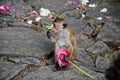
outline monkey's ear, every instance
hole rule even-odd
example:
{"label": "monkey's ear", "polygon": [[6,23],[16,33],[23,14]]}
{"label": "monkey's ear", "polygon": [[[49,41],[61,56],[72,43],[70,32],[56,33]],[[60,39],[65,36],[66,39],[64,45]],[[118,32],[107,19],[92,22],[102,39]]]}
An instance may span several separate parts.
{"label": "monkey's ear", "polygon": [[63,25],[63,29],[67,28],[67,24],[65,22]]}

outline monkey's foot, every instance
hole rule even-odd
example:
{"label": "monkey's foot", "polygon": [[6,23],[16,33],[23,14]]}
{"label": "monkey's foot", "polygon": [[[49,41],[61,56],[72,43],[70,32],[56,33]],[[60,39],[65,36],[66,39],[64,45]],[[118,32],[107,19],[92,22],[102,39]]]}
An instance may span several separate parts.
{"label": "monkey's foot", "polygon": [[60,69],[60,68],[55,66],[52,70],[55,72],[55,71],[59,71]]}

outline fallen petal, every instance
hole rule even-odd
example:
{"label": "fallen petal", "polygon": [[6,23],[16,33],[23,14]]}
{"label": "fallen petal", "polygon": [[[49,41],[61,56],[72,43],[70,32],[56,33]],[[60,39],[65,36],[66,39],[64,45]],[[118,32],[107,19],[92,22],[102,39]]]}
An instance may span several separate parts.
{"label": "fallen petal", "polygon": [[32,20],[28,20],[27,22],[28,24],[32,24],[33,21]]}
{"label": "fallen petal", "polygon": [[10,9],[8,5],[5,4],[5,5],[0,6],[0,11],[9,11],[9,9]]}
{"label": "fallen petal", "polygon": [[35,21],[39,22],[41,19],[41,17],[36,17]]}
{"label": "fallen petal", "polygon": [[113,17],[111,16],[105,16],[106,19],[111,19]]}
{"label": "fallen petal", "polygon": [[90,7],[94,7],[98,6],[94,3],[92,4],[87,5]]}
{"label": "fallen petal", "polygon": [[97,17],[99,18],[95,18],[98,20],[102,20],[102,17]]}
{"label": "fallen petal", "polygon": [[85,4],[89,3],[89,0],[81,0],[81,4],[83,5],[87,5]]}
{"label": "fallen petal", "polygon": [[105,13],[109,10],[107,8],[104,8],[99,11]]}
{"label": "fallen petal", "polygon": [[85,16],[86,15],[82,14],[82,18],[85,18]]}

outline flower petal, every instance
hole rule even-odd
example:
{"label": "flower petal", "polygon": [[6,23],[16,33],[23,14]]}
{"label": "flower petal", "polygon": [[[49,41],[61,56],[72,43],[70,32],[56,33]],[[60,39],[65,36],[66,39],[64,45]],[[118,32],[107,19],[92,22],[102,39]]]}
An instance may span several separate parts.
{"label": "flower petal", "polygon": [[104,8],[99,11],[105,13],[109,10],[107,8]]}
{"label": "flower petal", "polygon": [[40,11],[40,15],[43,16],[47,16],[51,13],[49,9],[47,9],[41,8]]}
{"label": "flower petal", "polygon": [[27,22],[28,24],[32,24],[33,21],[32,20],[28,20]]}
{"label": "flower petal", "polygon": [[41,17],[36,17],[35,21],[39,22],[41,19]]}
{"label": "flower petal", "polygon": [[104,18],[101,17],[99,17],[95,19],[99,20],[102,20]]}

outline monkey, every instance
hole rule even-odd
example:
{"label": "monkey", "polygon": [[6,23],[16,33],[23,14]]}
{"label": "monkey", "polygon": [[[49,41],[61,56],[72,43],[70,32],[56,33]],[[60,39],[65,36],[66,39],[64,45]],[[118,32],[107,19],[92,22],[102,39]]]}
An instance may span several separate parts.
{"label": "monkey", "polygon": [[47,32],[47,37],[53,42],[55,42],[54,49],[54,53],[55,65],[56,63],[57,50],[61,48],[65,45],[68,47],[69,55],[69,61],[70,59],[73,63],[75,54],[76,46],[76,41],[74,33],[75,32],[71,29],[73,28],[70,28],[67,24],[67,23],[63,18],[59,17],[58,17],[52,22],[54,23],[50,26],[53,27],[48,31]]}
{"label": "monkey", "polygon": [[118,54],[117,58],[114,60],[112,62],[109,67],[105,70],[105,78],[108,80],[120,80],[120,54]]}

